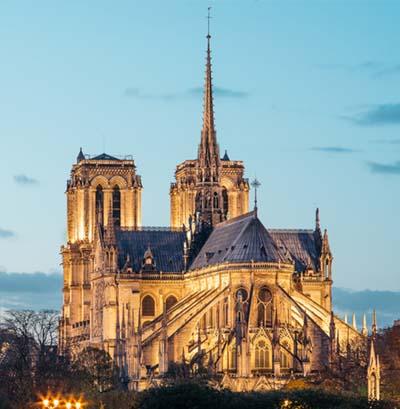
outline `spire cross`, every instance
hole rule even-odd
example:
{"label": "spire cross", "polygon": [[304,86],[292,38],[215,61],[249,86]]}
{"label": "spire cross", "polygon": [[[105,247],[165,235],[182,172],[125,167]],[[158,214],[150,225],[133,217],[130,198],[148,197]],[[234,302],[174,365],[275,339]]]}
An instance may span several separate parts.
{"label": "spire cross", "polygon": [[209,6],[208,9],[208,13],[207,17],[208,23],[208,31],[207,38],[210,38],[210,19],[212,18],[210,14],[211,6]]}
{"label": "spire cross", "polygon": [[261,185],[261,184],[256,177],[255,177],[251,183],[251,185],[254,189],[255,193],[254,198],[254,209],[257,210],[257,190]]}

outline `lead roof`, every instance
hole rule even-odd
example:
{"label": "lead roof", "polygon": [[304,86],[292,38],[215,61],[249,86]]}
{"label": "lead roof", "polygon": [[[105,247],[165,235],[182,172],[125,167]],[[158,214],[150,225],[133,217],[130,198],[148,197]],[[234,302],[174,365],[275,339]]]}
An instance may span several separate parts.
{"label": "lead roof", "polygon": [[[300,272],[310,268],[317,272],[319,268],[319,248],[318,237],[313,230],[283,230],[273,229],[267,230],[258,218],[256,212],[251,212],[217,225],[191,264],[189,269],[198,269],[227,262],[275,262],[294,263],[295,270]],[[181,273],[185,270],[183,254],[185,235],[184,231],[169,229],[148,229],[144,228],[139,230],[121,229],[116,229],[116,238],[118,249],[118,263],[120,268],[124,267],[128,254],[133,271],[141,271],[145,251],[150,249],[154,258],[156,271]]]}

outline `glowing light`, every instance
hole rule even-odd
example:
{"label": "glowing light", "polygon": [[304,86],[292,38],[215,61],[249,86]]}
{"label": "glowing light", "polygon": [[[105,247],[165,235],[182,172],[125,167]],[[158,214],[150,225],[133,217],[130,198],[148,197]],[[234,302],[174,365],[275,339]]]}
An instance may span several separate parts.
{"label": "glowing light", "polygon": [[72,403],[71,402],[67,402],[66,405],[66,409],[71,409],[72,407]]}
{"label": "glowing light", "polygon": [[48,407],[49,405],[49,400],[48,399],[44,399],[43,402],[44,407]]}
{"label": "glowing light", "polygon": [[76,409],[80,409],[81,407],[81,403],[80,402],[76,402],[75,405]]}
{"label": "glowing light", "polygon": [[59,400],[58,399],[54,399],[53,401],[53,405],[54,407],[58,407],[59,403]]}

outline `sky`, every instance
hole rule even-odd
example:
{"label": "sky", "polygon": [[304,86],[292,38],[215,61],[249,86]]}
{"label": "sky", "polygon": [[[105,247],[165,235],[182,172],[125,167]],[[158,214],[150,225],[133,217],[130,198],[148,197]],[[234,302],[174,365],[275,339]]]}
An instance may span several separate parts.
{"label": "sky", "polygon": [[65,185],[80,147],[88,154],[132,155],[143,180],[143,224],[160,226],[169,224],[169,185],[173,180],[175,165],[186,159],[195,158],[200,138],[208,5],[212,6],[211,34],[215,96],[215,120],[221,152],[227,149],[231,159],[244,160],[247,178],[257,177],[262,184],[259,193],[259,216],[267,228],[314,228],[315,207],[320,207],[322,228],[327,228],[334,260],[333,277],[335,286],[354,291],[400,291],[398,252],[400,248],[400,57],[398,51],[400,2],[393,0],[293,1],[201,1],[80,1],[56,2],[48,0],[38,2],[3,0],[0,5],[0,179],[2,188],[0,198],[0,272],[20,277],[39,272],[48,276],[61,271],[59,248],[65,242],[66,222]]}

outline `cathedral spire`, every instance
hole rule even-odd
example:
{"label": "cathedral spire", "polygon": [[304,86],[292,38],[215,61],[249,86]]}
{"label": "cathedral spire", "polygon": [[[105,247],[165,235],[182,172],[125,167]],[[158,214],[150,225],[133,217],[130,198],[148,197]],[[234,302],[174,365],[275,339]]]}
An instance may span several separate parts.
{"label": "cathedral spire", "polygon": [[209,25],[210,23],[210,6],[208,9],[208,25],[207,44],[206,67],[204,91],[204,101],[203,124],[201,134],[201,141],[198,154],[199,166],[203,169],[201,177],[203,182],[214,182],[218,181],[218,169],[220,160],[219,153],[219,149],[216,138],[216,134],[214,120],[213,91],[212,80],[211,51],[210,40],[211,38]]}

